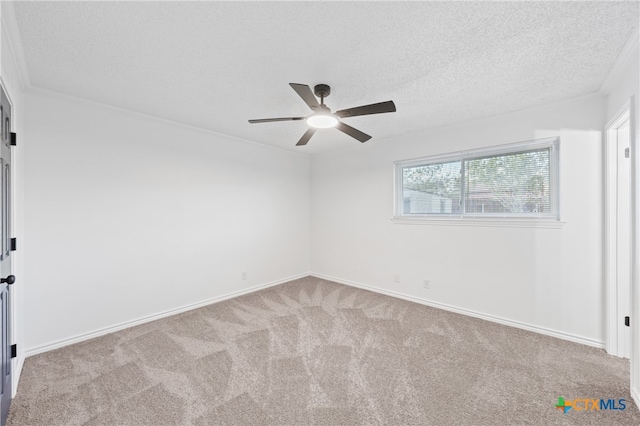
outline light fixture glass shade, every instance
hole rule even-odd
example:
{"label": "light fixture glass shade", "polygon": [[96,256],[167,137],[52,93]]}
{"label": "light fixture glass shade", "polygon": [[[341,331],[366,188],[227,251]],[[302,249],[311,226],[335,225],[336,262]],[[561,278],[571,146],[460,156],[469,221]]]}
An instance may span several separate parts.
{"label": "light fixture glass shade", "polygon": [[327,128],[334,127],[338,124],[338,120],[335,116],[328,114],[315,114],[307,118],[307,124],[312,127],[317,128]]}

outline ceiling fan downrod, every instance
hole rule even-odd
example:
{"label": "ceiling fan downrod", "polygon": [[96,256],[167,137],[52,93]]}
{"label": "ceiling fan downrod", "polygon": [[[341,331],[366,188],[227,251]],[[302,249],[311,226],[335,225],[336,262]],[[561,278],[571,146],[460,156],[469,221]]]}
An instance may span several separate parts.
{"label": "ceiling fan downrod", "polygon": [[320,104],[324,106],[324,98],[329,96],[330,92],[330,86],[325,84],[319,84],[314,86],[314,94],[319,97],[320,97],[321,101],[321,103]]}

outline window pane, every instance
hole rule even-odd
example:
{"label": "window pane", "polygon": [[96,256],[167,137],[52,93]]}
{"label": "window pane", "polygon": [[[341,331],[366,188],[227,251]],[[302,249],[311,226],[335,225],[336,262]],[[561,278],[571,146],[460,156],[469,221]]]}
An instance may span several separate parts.
{"label": "window pane", "polygon": [[465,160],[466,177],[465,188],[465,213],[527,213],[548,214],[551,210],[551,200],[549,188],[550,178],[550,170],[549,163],[550,153],[549,148],[539,150],[512,154]]}
{"label": "window pane", "polygon": [[440,163],[402,168],[403,192],[403,214],[445,214],[460,213],[461,209],[460,203],[461,197],[461,161],[452,161],[454,162]]}

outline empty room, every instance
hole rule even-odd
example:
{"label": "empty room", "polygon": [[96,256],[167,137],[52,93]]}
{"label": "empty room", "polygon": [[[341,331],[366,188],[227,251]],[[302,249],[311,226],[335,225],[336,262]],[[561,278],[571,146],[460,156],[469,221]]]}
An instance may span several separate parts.
{"label": "empty room", "polygon": [[389,425],[640,424],[640,256],[639,51],[640,1],[303,1],[299,2],[203,1],[1,1],[0,6],[0,326],[1,334],[0,425]]}

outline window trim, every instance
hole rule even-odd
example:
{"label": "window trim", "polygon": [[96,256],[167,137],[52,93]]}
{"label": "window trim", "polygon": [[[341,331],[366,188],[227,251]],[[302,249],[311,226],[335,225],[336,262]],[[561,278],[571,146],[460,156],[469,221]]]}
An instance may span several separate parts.
{"label": "window trim", "polygon": [[[560,183],[559,179],[560,147],[560,136],[539,139],[460,151],[397,161],[393,163],[394,169],[393,198],[393,223],[404,224],[439,224],[485,226],[549,227],[553,228],[561,226],[565,223],[560,221]],[[404,195],[403,190],[403,168],[457,161],[461,161],[461,196],[464,204],[465,197],[464,192],[465,171],[464,166],[466,160],[513,154],[550,148],[549,165],[549,187],[555,189],[551,194],[551,213],[543,215],[536,213],[493,214],[489,213],[430,214],[403,214]]]}

